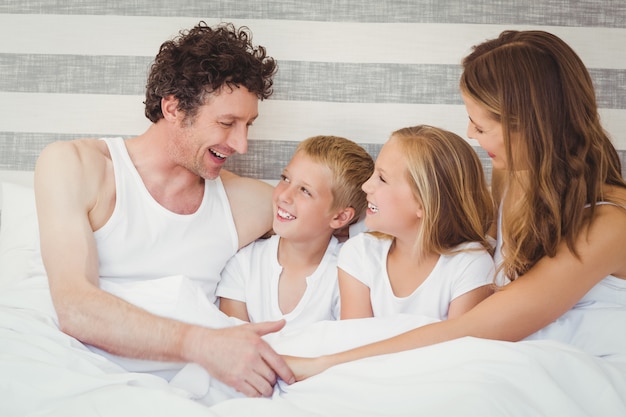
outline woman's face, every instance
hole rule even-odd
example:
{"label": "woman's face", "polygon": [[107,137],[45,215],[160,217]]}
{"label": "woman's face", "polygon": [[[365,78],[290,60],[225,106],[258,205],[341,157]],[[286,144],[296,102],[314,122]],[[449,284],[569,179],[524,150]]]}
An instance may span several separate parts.
{"label": "woman's face", "polygon": [[508,165],[503,136],[502,124],[494,120],[491,116],[490,112],[483,106],[462,92],[463,100],[465,104],[469,119],[467,136],[478,141],[479,145],[486,151],[492,160],[492,164],[495,169],[506,169]]}

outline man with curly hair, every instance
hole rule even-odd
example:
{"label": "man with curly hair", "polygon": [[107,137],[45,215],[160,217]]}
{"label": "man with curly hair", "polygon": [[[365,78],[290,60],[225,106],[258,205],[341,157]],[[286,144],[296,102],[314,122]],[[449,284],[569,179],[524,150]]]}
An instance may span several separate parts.
{"label": "man with curly hair", "polygon": [[87,345],[116,356],[144,360],[148,363],[198,363],[214,377],[248,396],[270,395],[278,377],[291,383],[293,375],[282,359],[260,338],[265,334],[280,330],[285,322],[270,322],[224,328],[209,328],[155,315],[102,289],[101,282],[147,282],[169,276],[179,275],[188,278],[212,298],[224,264],[239,249],[268,231],[272,223],[271,186],[260,181],[241,177],[221,169],[232,154],[246,152],[248,128],[258,116],[258,102],[272,95],[272,80],[278,66],[262,46],[253,47],[250,31],[227,24],[211,27],[201,23],[162,45],[151,68],[146,89],[145,114],[152,123],[145,133],[133,138],[82,139],[52,143],[43,150],[35,167],[35,186],[40,232],[41,253],[38,271],[46,275],[61,330]]}

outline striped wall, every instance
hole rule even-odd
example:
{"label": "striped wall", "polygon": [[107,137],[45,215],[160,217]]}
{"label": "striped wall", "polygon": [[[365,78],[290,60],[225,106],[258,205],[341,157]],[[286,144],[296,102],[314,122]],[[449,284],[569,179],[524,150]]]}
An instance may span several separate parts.
{"label": "striped wall", "polygon": [[[502,30],[541,28],[561,36],[577,51],[590,70],[596,86],[604,124],[619,149],[626,168],[626,2],[622,0],[449,0],[337,0],[333,1],[257,0],[218,1],[180,0],[89,1],[3,0],[0,6],[0,170],[32,171],[37,154],[48,142],[86,136],[132,136],[142,133],[148,125],[142,106],[146,72],[161,43],[202,19],[210,24],[226,21],[251,28],[255,43],[263,45],[279,63],[274,96],[260,104],[260,117],[251,129],[249,154],[230,161],[230,168],[244,175],[274,179],[298,141],[315,134],[344,135],[362,144],[375,155],[393,129],[423,123],[444,127],[465,137],[467,116],[458,91],[459,63],[474,44],[498,35]],[[489,174],[489,160],[481,153]]]}

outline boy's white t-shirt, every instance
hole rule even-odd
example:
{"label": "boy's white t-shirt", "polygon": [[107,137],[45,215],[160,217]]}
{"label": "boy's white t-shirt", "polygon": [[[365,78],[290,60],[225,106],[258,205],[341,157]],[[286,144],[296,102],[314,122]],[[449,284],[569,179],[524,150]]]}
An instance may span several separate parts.
{"label": "boy's white t-shirt", "polygon": [[374,317],[386,317],[402,313],[423,315],[442,320],[447,318],[449,305],[452,300],[476,288],[493,283],[495,268],[492,256],[476,241],[460,245],[456,248],[466,250],[450,255],[441,255],[434,269],[423,283],[408,297],[397,297],[393,292],[387,272],[387,258],[392,239],[379,238],[369,233],[362,233],[351,238],[342,245],[337,266],[370,288],[370,298]]}
{"label": "boy's white t-shirt", "polygon": [[336,320],[339,316],[339,293],[337,279],[337,258],[341,243],[333,236],[318,267],[306,280],[307,287],[301,300],[291,312],[283,314],[279,307],[278,298],[278,285],[282,267],[278,261],[278,246],[280,238],[277,234],[269,238],[253,242],[240,250],[227,264],[222,273],[221,280],[217,288],[217,296],[245,302],[251,322],[272,321],[284,318],[287,322],[284,329],[292,329],[323,320]]}

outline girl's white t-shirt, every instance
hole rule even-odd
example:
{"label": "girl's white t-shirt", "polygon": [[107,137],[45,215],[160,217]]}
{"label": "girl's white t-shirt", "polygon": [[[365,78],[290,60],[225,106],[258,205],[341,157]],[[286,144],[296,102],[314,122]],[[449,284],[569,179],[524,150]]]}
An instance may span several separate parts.
{"label": "girl's white t-shirt", "polygon": [[338,258],[338,267],[370,288],[370,298],[374,317],[386,317],[402,313],[423,315],[442,320],[447,319],[450,302],[460,296],[479,287],[493,283],[495,271],[493,257],[477,242],[471,242],[460,245],[455,249],[460,250],[452,255],[441,255],[433,270],[423,283],[408,297],[397,297],[393,292],[387,272],[387,258],[392,240],[387,238],[380,238],[365,232],[351,238],[344,243]]}

